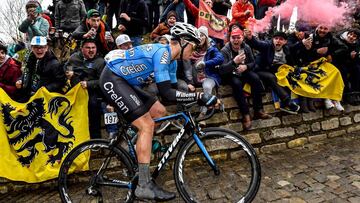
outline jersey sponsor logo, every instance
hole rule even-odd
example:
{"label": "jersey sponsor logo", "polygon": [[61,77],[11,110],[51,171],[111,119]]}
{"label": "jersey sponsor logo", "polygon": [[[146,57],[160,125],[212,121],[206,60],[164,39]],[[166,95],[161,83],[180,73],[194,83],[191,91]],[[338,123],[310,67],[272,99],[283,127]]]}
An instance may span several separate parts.
{"label": "jersey sponsor logo", "polygon": [[128,51],[130,57],[133,57],[135,54],[135,49],[134,48],[130,48]]}
{"label": "jersey sponsor logo", "polygon": [[120,66],[120,70],[121,72],[124,76],[133,74],[141,72],[147,69],[148,69],[146,65],[144,64],[135,64],[137,65],[131,64],[133,65],[125,66]]}
{"label": "jersey sponsor logo", "polygon": [[145,84],[147,85],[151,84],[155,82],[154,73],[152,73],[147,77],[145,78],[141,77],[137,77],[137,81],[141,84]]}
{"label": "jersey sponsor logo", "polygon": [[109,62],[110,61],[112,61],[116,59],[123,59],[127,58],[125,56],[125,50],[114,50],[110,52],[105,56],[105,60]]}
{"label": "jersey sponsor logo", "polygon": [[135,102],[137,106],[141,106],[139,105],[141,104],[138,98],[134,95],[130,95],[130,96],[134,102]]}
{"label": "jersey sponsor logo", "polygon": [[168,61],[169,55],[168,51],[164,51],[164,52],[160,60],[160,64],[168,64]]}
{"label": "jersey sponsor logo", "polygon": [[114,84],[111,82],[107,82],[105,83],[104,83],[103,87],[106,91],[106,92],[117,106],[121,111],[124,115],[125,114],[129,112],[129,108],[127,107],[123,101],[123,97],[116,94],[113,88],[114,88]]}
{"label": "jersey sponsor logo", "polygon": [[150,52],[153,48],[153,46],[151,45],[144,45],[143,44],[142,49],[148,52]]}

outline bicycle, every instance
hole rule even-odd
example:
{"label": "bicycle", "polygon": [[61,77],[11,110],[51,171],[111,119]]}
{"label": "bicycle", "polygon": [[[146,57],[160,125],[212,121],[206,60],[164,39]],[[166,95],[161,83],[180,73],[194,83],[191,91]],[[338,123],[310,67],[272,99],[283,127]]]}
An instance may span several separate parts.
{"label": "bicycle", "polygon": [[[254,150],[250,144],[236,132],[223,128],[213,127],[202,130],[191,114],[190,109],[196,102],[182,105],[184,111],[158,119],[154,122],[160,122],[175,119],[182,119],[183,127],[174,138],[167,150],[162,156],[151,177],[155,180],[160,172],[168,162],[176,148],[180,146],[174,162],[174,176],[176,188],[185,202],[199,202],[224,199],[228,202],[251,202],[255,197],[260,185],[261,173],[260,163]],[[58,183],[61,200],[65,202],[131,202],[135,200],[134,192],[137,184],[137,163],[134,143],[136,139],[131,136],[133,129],[129,124],[121,123],[121,133],[111,140],[97,139],[87,141],[75,147],[67,156],[62,163],[59,174]],[[75,160],[83,158],[82,153],[85,153],[85,157],[90,157],[88,170],[74,172],[72,168]],[[210,118],[214,113],[213,109],[204,120]]]}

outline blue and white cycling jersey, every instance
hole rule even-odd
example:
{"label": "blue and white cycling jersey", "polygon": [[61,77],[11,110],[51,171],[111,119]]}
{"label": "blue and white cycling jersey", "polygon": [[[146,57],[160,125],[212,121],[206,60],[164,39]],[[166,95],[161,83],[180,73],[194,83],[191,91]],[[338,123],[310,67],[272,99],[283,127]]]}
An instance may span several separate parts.
{"label": "blue and white cycling jersey", "polygon": [[114,73],[120,77],[124,78],[130,85],[143,86],[150,83],[154,82],[159,83],[165,81],[171,81],[171,83],[176,83],[176,72],[177,66],[176,61],[171,62],[171,50],[169,45],[155,44],[147,44],[132,48],[128,50],[115,50],[111,51],[105,56],[105,60],[108,68]]}

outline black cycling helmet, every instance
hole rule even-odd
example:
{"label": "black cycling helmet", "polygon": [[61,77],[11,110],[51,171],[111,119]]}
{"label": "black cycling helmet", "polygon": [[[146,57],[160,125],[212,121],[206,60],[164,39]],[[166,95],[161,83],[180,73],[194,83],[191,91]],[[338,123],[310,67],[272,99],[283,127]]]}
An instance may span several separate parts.
{"label": "black cycling helmet", "polygon": [[197,43],[195,44],[200,44],[201,39],[200,38],[200,34],[197,28],[190,24],[180,22],[176,22],[174,26],[171,28],[170,32],[173,39],[183,39],[189,41]]}

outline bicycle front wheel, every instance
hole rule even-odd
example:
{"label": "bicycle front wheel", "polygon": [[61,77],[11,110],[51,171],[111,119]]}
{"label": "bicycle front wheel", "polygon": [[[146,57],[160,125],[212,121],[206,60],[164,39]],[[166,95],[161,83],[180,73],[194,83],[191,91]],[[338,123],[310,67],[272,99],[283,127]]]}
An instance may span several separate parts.
{"label": "bicycle front wheel", "polygon": [[134,197],[134,191],[135,187],[133,179],[135,174],[134,165],[127,153],[124,149],[116,147],[110,148],[109,145],[109,141],[98,139],[84,142],[73,149],[64,160],[60,169],[58,183],[60,196],[63,202],[82,202],[86,203],[91,202],[132,202]]}
{"label": "bicycle front wheel", "polygon": [[255,152],[251,145],[237,133],[233,131],[221,128],[208,128],[204,130],[205,135],[201,136],[200,139],[211,158],[215,163],[216,169],[212,168],[210,164],[197,144],[194,139],[189,139],[180,149],[176,159],[174,171],[175,181],[177,187],[183,199],[187,202],[251,202],[254,198],[260,186],[261,173],[260,164]]}

